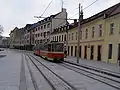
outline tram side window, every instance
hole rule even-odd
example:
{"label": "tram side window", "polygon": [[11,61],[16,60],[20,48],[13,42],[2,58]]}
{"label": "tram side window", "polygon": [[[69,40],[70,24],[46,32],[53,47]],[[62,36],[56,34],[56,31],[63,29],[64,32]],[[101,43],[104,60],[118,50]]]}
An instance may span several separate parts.
{"label": "tram side window", "polygon": [[55,50],[54,45],[55,44],[50,44],[52,45],[51,50],[54,51],[55,51],[54,48]]}
{"label": "tram side window", "polygon": [[44,50],[48,51],[48,45],[45,45],[44,48]]}
{"label": "tram side window", "polygon": [[48,47],[48,51],[51,51],[51,45],[49,43]]}

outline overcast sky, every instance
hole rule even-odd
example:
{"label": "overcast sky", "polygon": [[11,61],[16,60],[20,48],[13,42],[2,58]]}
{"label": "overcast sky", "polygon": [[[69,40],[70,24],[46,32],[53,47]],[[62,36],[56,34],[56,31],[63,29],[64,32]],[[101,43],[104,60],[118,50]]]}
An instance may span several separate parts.
{"label": "overcast sky", "polygon": [[[34,16],[40,16],[51,0],[0,0],[0,26],[1,24],[4,28],[4,32],[3,35],[5,36],[9,36],[10,31],[16,27],[20,28],[25,26],[27,24],[34,23],[38,21],[39,19],[34,18]],[[95,14],[115,4],[120,2],[120,0],[98,0],[98,1],[88,8],[84,10],[84,18],[90,17],[90,16]],[[64,8],[66,8],[68,13],[68,18],[72,17],[73,18],[78,18],[78,14],[74,16],[73,15],[78,12],[78,4],[81,3],[82,3],[83,8],[89,5],[96,0],[63,0],[64,2]],[[52,0],[52,2],[50,6],[47,10],[43,16],[50,16],[51,14],[55,14],[61,11],[61,0]]]}

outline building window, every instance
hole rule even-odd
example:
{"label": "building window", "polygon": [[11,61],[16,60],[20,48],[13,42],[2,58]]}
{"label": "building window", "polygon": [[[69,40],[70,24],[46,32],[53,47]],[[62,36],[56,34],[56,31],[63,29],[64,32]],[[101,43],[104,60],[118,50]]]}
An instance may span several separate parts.
{"label": "building window", "polygon": [[102,24],[100,24],[99,27],[99,35],[101,38],[102,34]]}
{"label": "building window", "polygon": [[53,37],[53,42],[54,40],[54,35]]}
{"label": "building window", "polygon": [[59,36],[59,41],[61,41],[61,36]]}
{"label": "building window", "polygon": [[74,33],[72,33],[72,40],[74,40]]}
{"label": "building window", "polygon": [[55,42],[56,40],[56,35],[55,37]]}
{"label": "building window", "polygon": [[80,39],[82,39],[82,29],[80,32]]}
{"label": "building window", "polygon": [[70,39],[70,33],[69,35],[69,41]]}
{"label": "building window", "polygon": [[35,31],[33,28],[33,33]]}
{"label": "building window", "polygon": [[58,35],[57,37],[57,42],[58,40]]}
{"label": "building window", "polygon": [[37,33],[36,36],[37,38]]}
{"label": "building window", "polygon": [[38,27],[38,30],[40,30],[40,27]]}
{"label": "building window", "polygon": [[46,29],[46,25],[44,25],[44,29]]}
{"label": "building window", "polygon": [[78,36],[77,35],[77,33],[79,32],[76,32],[76,41]]}
{"label": "building window", "polygon": [[63,34],[62,36],[62,42],[63,40]]}
{"label": "building window", "polygon": [[50,28],[50,23],[48,23],[47,26],[47,28]]}
{"label": "building window", "polygon": [[92,27],[92,38],[94,38],[95,32],[95,27]]}
{"label": "building window", "polygon": [[47,31],[47,35],[50,35],[50,31]]}
{"label": "building window", "polygon": [[39,32],[38,34],[38,38],[40,36]]}
{"label": "building window", "polygon": [[44,32],[44,39],[46,36],[46,32]]}
{"label": "building window", "polygon": [[86,29],[86,34],[85,39],[89,38],[88,37],[88,29]]}
{"label": "building window", "polygon": [[110,26],[110,34],[111,36],[114,32],[114,23],[111,23]]}
{"label": "building window", "polygon": [[36,30],[37,32],[37,27]]}
{"label": "building window", "polygon": [[109,44],[108,56],[108,59],[111,59],[112,57],[112,44]]}
{"label": "building window", "polygon": [[43,28],[43,26],[41,26],[41,31]]}
{"label": "building window", "polygon": [[66,40],[66,35],[65,33],[64,40],[65,42]]}
{"label": "building window", "polygon": [[41,32],[41,36],[42,38],[42,34]]}

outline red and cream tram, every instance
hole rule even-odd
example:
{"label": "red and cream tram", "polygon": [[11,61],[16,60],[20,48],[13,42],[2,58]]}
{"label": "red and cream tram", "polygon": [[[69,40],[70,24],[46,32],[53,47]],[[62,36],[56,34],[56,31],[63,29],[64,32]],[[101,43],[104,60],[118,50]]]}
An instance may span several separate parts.
{"label": "red and cream tram", "polygon": [[57,41],[53,41],[49,43],[40,44],[35,46],[37,47],[34,48],[34,54],[40,56],[45,59],[50,60],[57,62],[57,61],[60,62],[58,61],[63,61],[64,59],[64,43],[56,42]]}

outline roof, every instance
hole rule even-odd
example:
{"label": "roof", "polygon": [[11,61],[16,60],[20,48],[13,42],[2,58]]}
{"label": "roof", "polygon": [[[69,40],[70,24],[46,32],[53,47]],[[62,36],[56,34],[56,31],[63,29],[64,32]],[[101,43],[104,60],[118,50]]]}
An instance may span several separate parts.
{"label": "roof", "polygon": [[[101,17],[104,17],[104,19],[108,18],[115,15],[120,13],[120,3],[117,4],[101,12],[90,17],[86,19],[84,19],[81,21],[81,25],[84,24],[85,24],[94,20]],[[66,27],[67,26],[62,26],[64,27],[60,27],[53,30],[55,31],[51,34],[53,34],[66,31],[67,30],[65,29],[63,30],[61,29]],[[74,28],[78,26],[78,21],[75,26],[74,23],[67,25],[71,27],[67,29],[68,30]]]}
{"label": "roof", "polygon": [[45,18],[42,20],[37,23],[43,24],[50,21],[62,12],[59,12],[59,13],[52,15],[48,16],[50,17]]}
{"label": "roof", "polygon": [[92,16],[88,18],[83,20],[81,23],[82,24],[84,24],[96,19],[100,17],[104,16],[104,19],[108,18],[115,15],[120,13],[120,3],[117,4],[99,13]]}
{"label": "roof", "polygon": [[72,24],[74,23],[66,25],[59,27],[55,29],[54,30],[52,33],[53,34],[64,32],[66,32],[71,29],[77,27],[78,21],[76,24]]}
{"label": "roof", "polygon": [[40,25],[50,21],[51,19],[56,18],[54,17],[61,13],[62,12],[60,12],[54,15],[50,15],[52,16],[46,18],[42,20],[37,22],[38,23],[30,24],[26,24],[26,26],[24,28],[29,31],[30,30],[31,30]]}
{"label": "roof", "polygon": [[33,29],[39,25],[39,23],[35,23],[33,24],[28,24],[23,28],[27,30],[28,30],[28,31]]}

